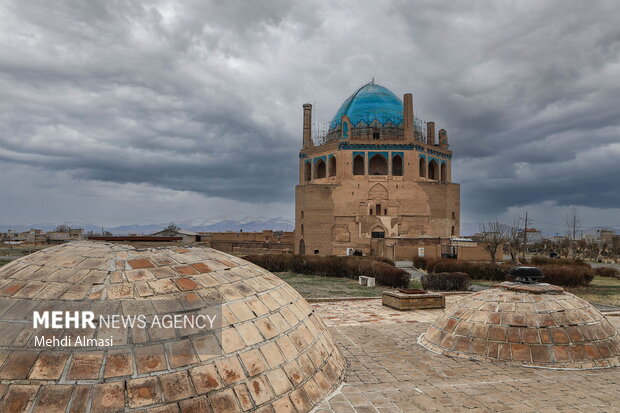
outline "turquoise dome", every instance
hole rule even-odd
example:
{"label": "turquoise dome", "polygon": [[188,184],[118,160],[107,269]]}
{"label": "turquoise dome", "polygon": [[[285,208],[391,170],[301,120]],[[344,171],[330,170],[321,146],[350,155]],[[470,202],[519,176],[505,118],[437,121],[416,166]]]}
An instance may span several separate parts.
{"label": "turquoise dome", "polygon": [[388,89],[372,82],[361,87],[347,99],[343,103],[330,123],[330,130],[337,129],[341,122],[342,116],[347,115],[353,126],[358,126],[358,123],[362,121],[368,126],[376,120],[379,124],[384,125],[389,121],[395,126],[400,125],[403,121],[403,103],[395,94]]}

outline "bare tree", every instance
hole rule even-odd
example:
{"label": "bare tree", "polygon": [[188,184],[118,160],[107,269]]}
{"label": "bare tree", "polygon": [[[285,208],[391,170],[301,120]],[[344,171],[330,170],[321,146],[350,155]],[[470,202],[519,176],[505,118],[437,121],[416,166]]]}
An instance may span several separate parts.
{"label": "bare tree", "polygon": [[568,214],[566,220],[568,232],[569,245],[571,256],[575,260],[577,253],[577,247],[576,243],[577,239],[577,234],[580,223],[580,221],[577,210],[574,206]]}
{"label": "bare tree", "polygon": [[166,231],[177,232],[181,229],[173,222],[170,222],[163,230]]}
{"label": "bare tree", "polygon": [[493,263],[496,263],[496,252],[500,245],[506,242],[507,227],[503,224],[496,220],[495,221],[485,222],[481,222],[479,226],[481,234],[479,239],[482,246],[489,254]]}
{"label": "bare tree", "polygon": [[524,237],[520,230],[516,221],[515,221],[512,226],[508,227],[506,231],[507,244],[509,253],[511,257],[511,263],[517,263],[519,254],[523,250],[524,246]]}

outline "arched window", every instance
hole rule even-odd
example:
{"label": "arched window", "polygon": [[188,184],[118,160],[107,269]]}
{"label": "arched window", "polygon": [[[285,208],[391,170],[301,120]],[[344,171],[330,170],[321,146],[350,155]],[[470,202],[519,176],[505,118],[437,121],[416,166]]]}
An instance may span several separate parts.
{"label": "arched window", "polygon": [[353,174],[356,175],[365,175],[364,157],[360,155],[356,155],[354,158],[353,163]]}
{"label": "arched window", "polygon": [[451,228],[451,235],[454,236],[455,234],[455,228],[453,225]]}
{"label": "arched window", "polygon": [[300,232],[303,237],[304,234],[304,226],[305,225],[301,224],[301,232]]}
{"label": "arched window", "polygon": [[399,155],[395,155],[392,159],[392,175],[395,176],[402,176],[403,174],[403,161],[401,156]]}
{"label": "arched window", "polygon": [[376,211],[375,215],[381,215],[381,209],[382,211],[381,204],[376,204],[375,211]]}
{"label": "arched window", "polygon": [[311,180],[311,167],[310,162],[305,162],[304,167],[304,181],[308,182],[309,181]]}
{"label": "arched window", "polygon": [[435,160],[431,160],[429,163],[428,168],[428,178],[432,180],[437,180],[438,177],[437,176],[438,171],[437,168],[437,164]]}
{"label": "arched window", "polygon": [[425,158],[421,157],[420,156],[419,165],[419,176],[423,178],[426,177],[426,162]]}
{"label": "arched window", "polygon": [[305,255],[305,242],[302,238],[299,243],[299,254],[301,255]]}
{"label": "arched window", "polygon": [[336,160],[335,156],[332,156],[329,160],[329,176],[331,177],[336,176],[337,171]]}
{"label": "arched window", "polygon": [[375,154],[369,161],[369,175],[388,175],[388,167],[386,158],[379,154]]}
{"label": "arched window", "polygon": [[321,159],[317,161],[315,168],[315,179],[319,179],[327,177],[326,176],[326,166],[325,162]]}
{"label": "arched window", "polygon": [[440,168],[441,172],[441,181],[442,183],[446,183],[447,181],[447,168],[445,163],[442,163]]}

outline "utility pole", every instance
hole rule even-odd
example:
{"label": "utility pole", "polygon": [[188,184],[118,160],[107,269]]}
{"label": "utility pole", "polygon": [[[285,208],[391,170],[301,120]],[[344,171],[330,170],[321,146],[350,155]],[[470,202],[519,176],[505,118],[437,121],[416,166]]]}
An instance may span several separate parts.
{"label": "utility pole", "polygon": [[528,214],[526,210],[524,223],[523,242],[522,257],[525,261],[525,251],[527,247],[527,239],[528,219]]}

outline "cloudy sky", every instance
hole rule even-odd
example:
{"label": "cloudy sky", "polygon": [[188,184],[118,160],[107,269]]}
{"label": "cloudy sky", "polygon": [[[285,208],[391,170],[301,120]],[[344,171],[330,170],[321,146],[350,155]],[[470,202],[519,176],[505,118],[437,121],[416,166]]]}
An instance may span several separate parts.
{"label": "cloudy sky", "polygon": [[328,122],[344,99],[372,78],[398,95],[412,91],[417,114],[447,129],[455,156],[452,178],[461,183],[463,222],[475,222],[492,216],[511,222],[527,210],[535,225],[552,232],[565,232],[565,216],[570,206],[577,206],[584,228],[600,225],[620,226],[620,101],[620,2],[612,1],[366,1],[263,0],[233,1],[140,1],[0,0],[0,224],[78,221],[107,225],[164,222],[231,213],[293,217],[293,190],[297,177],[297,155],[301,142],[301,104],[313,102],[317,121]]}

